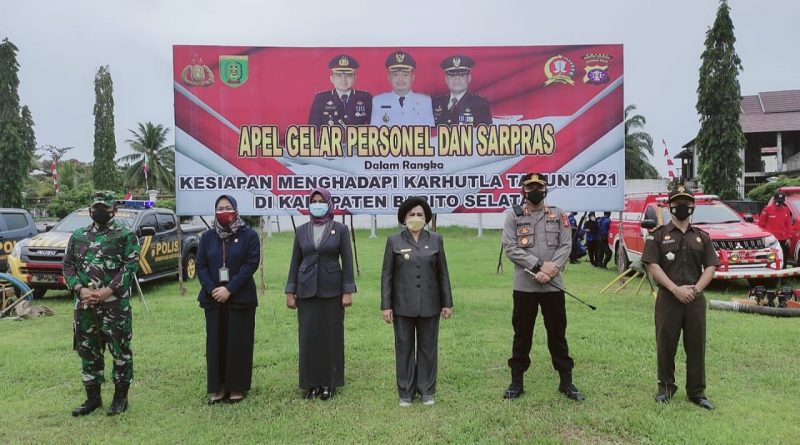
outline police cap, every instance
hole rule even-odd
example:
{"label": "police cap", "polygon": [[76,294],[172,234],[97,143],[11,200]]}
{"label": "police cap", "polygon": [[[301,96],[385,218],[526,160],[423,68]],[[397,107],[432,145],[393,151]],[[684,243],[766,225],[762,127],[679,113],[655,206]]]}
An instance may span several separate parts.
{"label": "police cap", "polygon": [[348,55],[344,54],[340,54],[331,59],[328,65],[328,67],[332,72],[337,73],[354,73],[359,67],[358,61],[352,57]]}
{"label": "police cap", "polygon": [[545,174],[539,173],[528,173],[522,176],[522,186],[537,185],[547,186],[547,181],[546,183],[547,178]]}
{"label": "police cap", "polygon": [[449,57],[448,57],[441,62],[440,66],[445,72],[447,74],[457,75],[462,74],[468,74],[475,65],[475,61],[468,56],[462,55],[454,55]]}

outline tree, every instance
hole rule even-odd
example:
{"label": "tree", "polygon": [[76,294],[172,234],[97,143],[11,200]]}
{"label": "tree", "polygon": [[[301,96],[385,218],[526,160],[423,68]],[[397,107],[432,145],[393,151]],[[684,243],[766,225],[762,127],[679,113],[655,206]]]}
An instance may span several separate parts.
{"label": "tree", "polygon": [[119,182],[117,168],[115,163],[116,149],[114,130],[114,114],[113,85],[108,66],[101,66],[98,70],[95,80],[95,91],[96,99],[93,112],[95,119],[93,178],[94,185],[97,189],[108,190],[114,190],[118,189]]}
{"label": "tree", "polygon": [[629,105],[624,109],[625,156],[626,179],[651,179],[659,177],[658,171],[649,161],[647,154],[651,156],[654,154],[652,137],[647,133],[643,131],[646,121],[644,116],[637,114],[632,114],[636,109],[636,105]]}
{"label": "tree", "polygon": [[767,201],[776,193],[778,188],[783,187],[794,186],[792,187],[800,186],[800,178],[794,178],[785,176],[781,176],[775,181],[765,183],[752,189],[747,195],[750,199],[758,201]]}
{"label": "tree", "polygon": [[729,15],[729,8],[726,0],[721,0],[714,24],[706,33],[705,49],[701,57],[702,62],[699,72],[698,99],[696,108],[700,117],[701,126],[695,141],[699,158],[699,177],[705,192],[719,195],[723,199],[734,199],[739,197],[738,183],[740,182],[743,163],[740,154],[746,144],[739,120],[741,94],[738,75],[742,68],[741,62],[734,48],[735,39],[734,27]]}
{"label": "tree", "polygon": [[0,165],[2,169],[0,176],[0,207],[22,207],[24,202],[23,195],[25,180],[33,163],[36,146],[32,115],[27,106],[20,106],[20,101],[17,89],[19,84],[18,74],[19,66],[16,59],[17,47],[6,38],[0,44]]}
{"label": "tree", "polygon": [[[133,188],[154,189],[165,191],[174,191],[175,154],[174,145],[165,146],[169,129],[161,124],[157,125],[148,122],[143,124],[139,123],[138,130],[129,130],[132,135],[131,139],[126,140],[135,153],[118,158],[118,162],[127,166],[123,173],[125,187],[129,189]],[[148,168],[145,176],[145,164]]]}

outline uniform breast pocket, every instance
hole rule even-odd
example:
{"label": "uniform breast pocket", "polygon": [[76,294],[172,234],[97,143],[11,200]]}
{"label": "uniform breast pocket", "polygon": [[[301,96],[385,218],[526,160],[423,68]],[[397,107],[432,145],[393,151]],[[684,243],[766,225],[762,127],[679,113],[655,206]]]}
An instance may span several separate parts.
{"label": "uniform breast pocket", "polygon": [[517,227],[517,235],[516,237],[518,246],[523,248],[532,247],[534,243],[534,239],[532,229],[527,226]]}
{"label": "uniform breast pocket", "polygon": [[546,234],[546,240],[548,247],[553,247],[558,246],[559,242],[560,229],[560,225],[556,223],[547,223],[545,228]]}

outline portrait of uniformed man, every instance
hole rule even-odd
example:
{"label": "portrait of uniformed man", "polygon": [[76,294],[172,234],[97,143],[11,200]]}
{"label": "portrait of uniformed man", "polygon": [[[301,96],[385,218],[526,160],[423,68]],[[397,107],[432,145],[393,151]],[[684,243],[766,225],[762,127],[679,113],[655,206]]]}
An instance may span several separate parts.
{"label": "portrait of uniformed man", "polygon": [[416,63],[412,56],[404,51],[398,50],[391,53],[386,60],[385,65],[392,91],[374,96],[372,104],[372,113],[370,124],[376,126],[425,125],[434,126],[431,101],[429,96],[412,91],[412,85],[415,77]]}
{"label": "portrait of uniformed man", "polygon": [[492,117],[488,100],[481,96],[469,92],[468,88],[471,81],[471,72],[475,65],[475,61],[470,57],[463,55],[453,55],[443,60],[440,65],[444,72],[444,79],[449,89],[449,94],[436,97],[432,102],[434,117],[436,125],[453,125],[458,124],[469,125],[492,124]]}
{"label": "portrait of uniformed man", "polygon": [[343,54],[332,58],[327,66],[331,70],[330,79],[333,89],[320,92],[315,95],[310,109],[308,121],[310,125],[322,126],[343,125],[364,125],[369,123],[372,104],[372,95],[367,92],[353,89],[356,77],[356,71],[360,66],[354,57]]}
{"label": "portrait of uniformed man", "polygon": [[559,373],[558,391],[570,400],[583,401],[584,396],[573,383],[573,360],[570,356],[566,336],[567,318],[566,314],[564,284],[562,274],[571,251],[572,235],[567,213],[557,207],[546,205],[545,200],[548,191],[546,176],[539,173],[527,173],[522,178],[523,205],[515,205],[507,215],[502,234],[502,243],[507,256],[514,264],[512,328],[514,332],[511,358],[507,361],[511,372],[511,382],[503,397],[508,400],[518,399],[524,392],[524,375],[531,365],[530,354],[535,323],[540,307],[547,335],[547,343],[553,368]]}
{"label": "portrait of uniformed man", "polygon": [[655,318],[658,376],[658,390],[655,400],[660,403],[668,403],[677,391],[675,380],[675,356],[682,331],[686,360],[686,388],[688,399],[693,403],[707,410],[713,410],[714,406],[705,396],[706,301],[702,292],[712,280],[719,261],[708,233],[690,224],[690,217],[694,211],[694,195],[682,185],[669,192],[668,201],[671,221],[655,229],[647,235],[642,260],[647,266],[647,271],[659,285],[655,307]]}

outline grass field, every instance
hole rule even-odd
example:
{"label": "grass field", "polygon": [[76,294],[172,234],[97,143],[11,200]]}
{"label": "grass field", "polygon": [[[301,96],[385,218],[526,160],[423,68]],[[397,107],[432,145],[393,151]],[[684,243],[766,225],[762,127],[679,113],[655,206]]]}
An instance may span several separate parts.
{"label": "grass field", "polygon": [[[551,367],[543,324],[537,320],[531,368],[526,375],[526,395],[512,403],[500,399],[510,377],[506,364],[511,348],[511,295],[512,265],[504,258],[505,274],[495,274],[499,251],[499,231],[486,231],[484,238],[476,238],[474,229],[443,228],[455,301],[454,318],[441,322],[437,405],[425,408],[418,401],[410,408],[399,408],[394,385],[393,329],[379,318],[379,284],[382,256],[388,231],[380,231],[378,239],[367,239],[368,231],[358,231],[359,276],[357,293],[346,317],[346,384],[331,402],[303,400],[297,386],[297,314],[285,308],[283,291],[293,235],[284,232],[264,242],[264,277],[267,288],[257,312],[254,386],[247,399],[238,405],[207,406],[205,390],[204,333],[203,312],[196,304],[197,282],[189,283],[183,297],[176,282],[166,281],[143,286],[152,313],[146,313],[138,300],[134,304],[134,333],[135,375],[127,414],[109,419],[101,410],[84,418],[70,418],[70,411],[85,398],[80,380],[80,361],[71,348],[71,301],[66,293],[52,292],[41,302],[55,311],[54,317],[21,322],[0,321],[0,443],[414,443],[650,443],[787,444],[800,442],[800,321],[718,311],[708,312],[707,394],[718,409],[709,413],[685,401],[683,351],[677,357],[678,396],[668,405],[655,404],[656,365],[652,298],[644,291],[601,295],[597,292],[617,274],[580,263],[564,272],[567,288],[599,308],[593,312],[568,298],[568,339],[575,364],[575,382],[588,398],[584,403],[572,403],[557,392],[558,377]],[[746,287],[718,287],[707,293],[707,298],[725,299],[746,294]],[[110,404],[114,385],[104,384],[105,408]],[[106,354],[106,376],[110,376],[110,356]]]}

